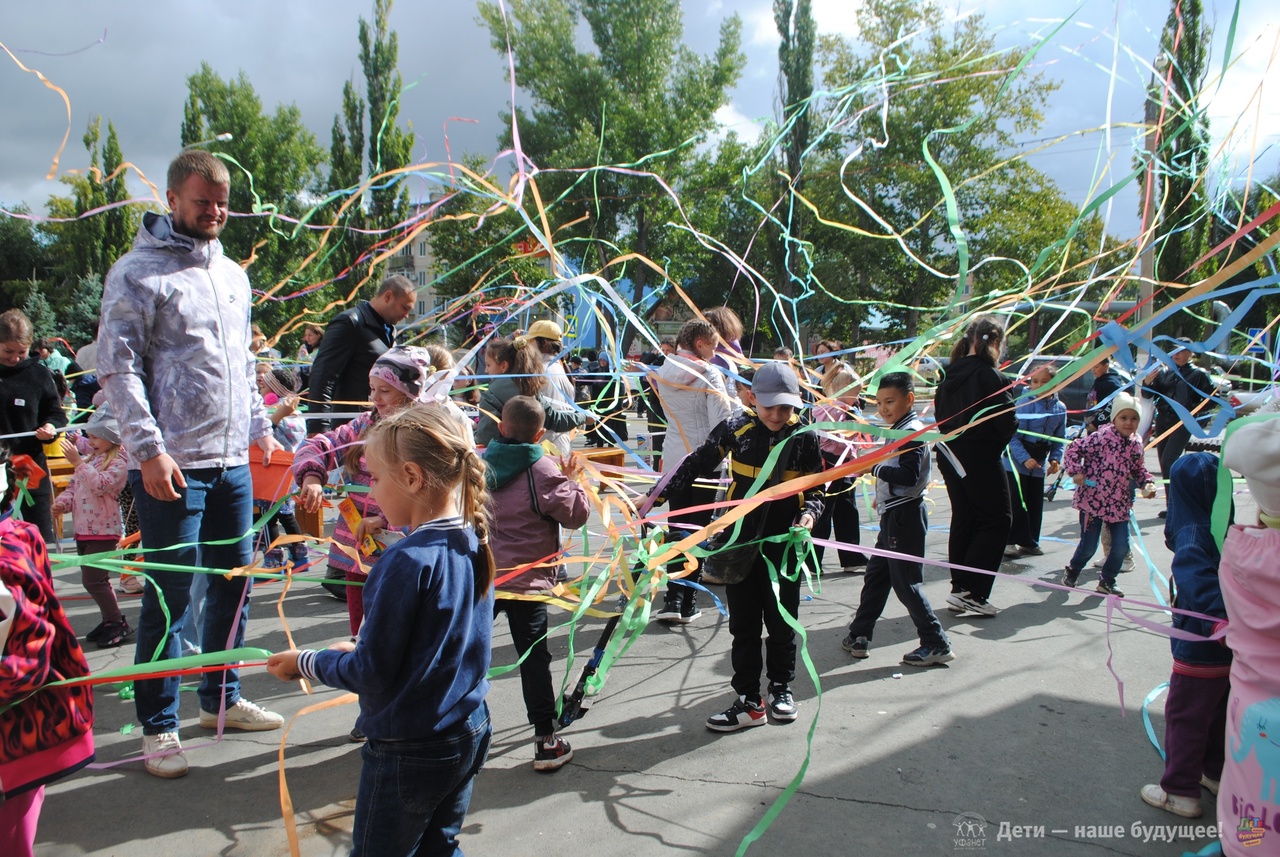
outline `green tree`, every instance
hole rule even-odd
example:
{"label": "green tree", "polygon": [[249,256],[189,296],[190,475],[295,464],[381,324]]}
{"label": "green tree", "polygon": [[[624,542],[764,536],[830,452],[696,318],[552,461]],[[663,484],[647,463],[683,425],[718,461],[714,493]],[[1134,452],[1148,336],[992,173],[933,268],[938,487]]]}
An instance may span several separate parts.
{"label": "green tree", "polygon": [[72,290],[71,299],[58,319],[58,328],[62,337],[77,347],[82,346],[95,339],[97,335],[103,289],[103,278],[95,273],[80,278]]}
{"label": "green tree", "polygon": [[60,335],[58,320],[54,311],[44,294],[39,288],[33,288],[28,294],[22,307],[23,311],[32,322],[35,338],[43,338]]}
{"label": "green tree", "polygon": [[5,206],[13,215],[0,215],[0,312],[23,304],[33,281],[44,279],[52,270],[46,247],[34,222],[24,215],[30,215],[30,208],[23,203],[12,207]]}
{"label": "green tree", "polygon": [[[359,57],[365,81],[366,98],[361,98],[353,81],[344,82],[341,112],[335,115],[331,130],[330,169],[327,187],[333,198],[326,207],[338,232],[330,236],[332,269],[342,280],[344,294],[350,292],[355,285],[370,278],[372,257],[399,237],[389,231],[409,218],[410,200],[403,182],[405,174],[395,172],[413,163],[412,156],[415,134],[398,125],[399,105],[403,84],[398,67],[398,35],[388,27],[393,0],[376,0],[372,25],[361,16],[358,27]],[[386,233],[373,237],[366,229]],[[360,191],[354,202],[349,195]]]}
{"label": "green tree", "polygon": [[1173,0],[1161,38],[1160,52],[1149,94],[1149,115],[1153,113],[1158,122],[1156,144],[1162,187],[1157,191],[1158,211],[1155,233],[1156,279],[1161,282],[1192,283],[1210,274],[1217,268],[1211,262],[1197,268],[1196,263],[1207,251],[1211,216],[1206,203],[1205,178],[1208,167],[1210,139],[1207,113],[1198,101],[1208,73],[1211,30],[1203,20],[1202,0]]}
{"label": "green tree", "polygon": [[[914,3],[907,0],[870,0],[857,11],[861,43],[825,36],[819,41],[825,84],[833,93],[832,115],[848,129],[827,141],[840,144],[816,170],[829,178],[813,195],[826,218],[865,230],[871,237],[833,228],[814,235],[817,277],[827,294],[884,303],[892,332],[914,338],[929,308],[947,304],[957,287],[957,250],[942,186],[922,155],[925,145],[954,188],[956,216],[972,250],[981,250],[981,236],[971,230],[1001,213],[1010,218],[1024,216],[1017,204],[986,192],[985,172],[1004,169],[1004,155],[1021,135],[1036,131],[1043,121],[1042,107],[1056,84],[1026,70],[1013,71],[1026,53],[1020,49],[999,50],[981,15],[971,15],[946,28],[941,8],[933,2]],[[842,288],[837,278],[846,276],[857,271],[858,283]],[[844,167],[846,153],[861,145],[860,155]],[[864,204],[851,202],[840,182]]]}
{"label": "green tree", "polygon": [[[305,214],[322,186],[321,168],[326,155],[306,126],[296,105],[279,105],[268,115],[244,71],[233,80],[224,80],[205,62],[188,80],[189,93],[180,137],[183,145],[207,145],[227,160],[232,173],[230,210],[254,216],[233,218],[220,237],[227,255],[245,264],[254,290],[263,295],[253,314],[268,335],[295,321],[308,307],[322,306],[336,295],[331,286],[300,298],[284,299],[324,276],[320,265],[303,266],[306,258],[318,245],[314,234],[276,215],[298,218]],[[230,142],[207,142],[224,132],[232,135]]]}
{"label": "green tree", "polygon": [[117,258],[129,250],[141,218],[141,209],[133,206],[120,206],[86,216],[88,212],[130,199],[121,167],[123,160],[114,126],[109,122],[105,146],[101,141],[101,116],[97,116],[88,125],[83,141],[89,156],[89,167],[84,173],[63,175],[60,180],[70,188],[70,196],[50,196],[46,209],[52,221],[41,224],[40,229],[50,244],[50,256],[54,261],[54,279],[62,288],[57,293],[61,300],[55,298],[54,305],[60,313],[71,292],[70,285],[86,275],[104,275]]}
{"label": "green tree", "polygon": [[[505,20],[497,4],[481,0],[479,10],[496,52],[505,57],[510,42],[516,83],[530,95],[530,108],[515,108],[523,153],[542,169],[569,170],[542,174],[537,178],[543,201],[561,200],[562,222],[573,220],[586,210],[590,218],[572,234],[590,239],[584,267],[603,270],[608,260],[623,251],[661,259],[655,228],[661,229],[672,213],[658,184],[650,178],[613,170],[590,170],[597,165],[638,165],[678,187],[695,153],[688,142],[700,140],[715,127],[714,111],[726,103],[746,61],[740,50],[741,21],[735,14],[721,22],[718,48],[703,58],[682,44],[683,22],[680,0],[637,0],[626,5],[608,0],[513,0]],[[636,302],[647,292],[651,273],[646,265],[627,266]],[[579,49],[580,24],[586,23],[594,49]],[[502,146],[512,146],[511,114],[505,114]],[[635,332],[628,330],[621,337],[624,350]]]}
{"label": "green tree", "polygon": [[803,163],[811,142],[812,115],[809,102],[813,92],[813,63],[816,31],[810,0],[774,0],[773,7],[776,27],[780,36],[779,55],[779,88],[782,108],[780,150],[783,172],[790,184],[779,189],[788,201],[785,214],[787,229],[771,229],[774,267],[785,275],[782,292],[790,298],[806,290],[811,249],[805,245],[805,209],[796,202],[795,194],[803,193],[804,178]]}

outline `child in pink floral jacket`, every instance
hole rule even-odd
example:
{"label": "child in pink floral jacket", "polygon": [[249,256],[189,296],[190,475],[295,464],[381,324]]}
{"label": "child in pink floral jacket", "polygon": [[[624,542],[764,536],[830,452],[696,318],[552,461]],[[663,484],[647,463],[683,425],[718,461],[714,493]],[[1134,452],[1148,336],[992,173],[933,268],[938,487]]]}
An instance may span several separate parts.
{"label": "child in pink floral jacket", "polygon": [[[116,550],[123,531],[122,517],[118,497],[126,482],[130,459],[121,445],[119,426],[105,405],[99,408],[83,429],[91,452],[83,456],[74,441],[63,439],[62,446],[65,456],[74,469],[69,485],[55,500],[51,509],[56,516],[72,511],[77,552],[82,557]],[[96,643],[99,648],[115,648],[126,642],[135,632],[122,613],[112,587],[109,569],[86,560],[81,563],[81,583],[100,610],[101,622],[85,636],[86,641]]]}
{"label": "child in pink floral jacket", "polygon": [[1064,470],[1076,483],[1072,505],[1080,514],[1081,541],[1065,570],[1063,585],[1075,587],[1081,572],[1096,552],[1103,527],[1109,529],[1112,547],[1102,568],[1096,591],[1104,594],[1124,596],[1114,583],[1128,548],[1128,521],[1133,502],[1132,482],[1140,484],[1146,497],[1155,496],[1152,478],[1144,463],[1144,448],[1135,435],[1140,419],[1137,401],[1129,394],[1120,394],[1114,398],[1111,409],[1111,423],[1094,433],[1077,439],[1067,447],[1064,457]]}

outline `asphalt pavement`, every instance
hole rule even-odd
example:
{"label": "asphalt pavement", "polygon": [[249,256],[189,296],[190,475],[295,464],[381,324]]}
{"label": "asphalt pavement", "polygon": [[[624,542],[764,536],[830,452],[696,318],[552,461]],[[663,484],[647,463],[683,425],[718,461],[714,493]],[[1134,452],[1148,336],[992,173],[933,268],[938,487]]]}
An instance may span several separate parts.
{"label": "asphalt pavement", "polygon": [[[800,719],[730,734],[710,733],[703,721],[731,703],[728,620],[703,599],[703,617],[687,627],[652,625],[615,666],[595,707],[564,733],[576,752],[568,766],[553,774],[536,774],[517,672],[495,678],[489,699],[495,731],[489,761],[478,778],[462,844],[470,855],[562,855],[733,854],[809,760],[794,796],[746,853],[801,855],[1183,855],[1208,843],[1191,828],[1216,822],[1212,795],[1204,794],[1205,817],[1191,823],[1143,804],[1140,786],[1159,779],[1163,763],[1143,731],[1143,698],[1170,675],[1168,638],[1137,626],[1088,587],[1070,593],[1037,585],[1057,581],[1079,534],[1068,491],[1045,506],[1044,557],[1006,562],[991,599],[1002,610],[996,617],[957,616],[941,608],[949,588],[946,570],[927,565],[925,590],[952,641],[956,661],[916,670],[899,662],[918,643],[904,608],[891,596],[866,661],[854,661],[839,647],[860,592],[862,576],[840,573],[830,550],[820,592],[806,592],[800,610],[816,682],[801,662],[795,687]],[[182,737],[191,767],[188,777],[167,781],[148,776],[138,761],[83,772],[48,787],[36,854],[149,857],[289,854],[280,796],[280,733],[230,733],[221,741],[198,726],[196,694],[182,693]],[[300,716],[289,731],[284,761],[303,856],[347,854],[361,753],[347,738],[357,710],[347,703]],[[315,585],[295,585],[280,602],[280,584],[256,587],[247,643],[276,651],[286,646],[282,614],[299,645],[324,645],[347,637],[346,608]],[[136,757],[141,743],[133,703],[113,693],[98,693],[96,735],[100,765]],[[340,699],[343,693],[318,686],[310,697],[256,669],[245,671],[244,696],[289,718],[308,706]],[[1138,501],[1137,518],[1154,566],[1168,573],[1158,501]],[[83,634],[97,622],[72,566],[57,575],[73,625]],[[949,510],[941,484],[929,490],[929,559],[945,558]],[[1142,560],[1138,570],[1120,576],[1129,609],[1158,624],[1164,615],[1136,604],[1155,600]],[[133,645],[87,652],[94,672],[133,662]],[[495,630],[494,664],[510,664],[516,657],[503,619]],[[582,624],[574,643],[581,664],[592,648],[603,619]],[[551,639],[556,680],[563,678],[569,638],[562,628]],[[1162,697],[1150,705],[1155,734],[1163,740]],[[873,543],[875,521],[863,519],[863,542]],[[134,621],[139,601],[126,596],[124,611]],[[1237,520],[1251,514],[1249,500],[1238,498]]]}

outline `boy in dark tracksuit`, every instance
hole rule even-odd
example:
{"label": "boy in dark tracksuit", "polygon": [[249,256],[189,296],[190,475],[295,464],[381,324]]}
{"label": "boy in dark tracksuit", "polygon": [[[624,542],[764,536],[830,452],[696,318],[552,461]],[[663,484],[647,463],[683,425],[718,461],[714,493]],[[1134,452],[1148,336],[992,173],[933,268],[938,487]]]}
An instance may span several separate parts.
{"label": "boy in dark tracksuit", "polygon": [[[904,664],[921,667],[944,663],[954,658],[946,635],[921,590],[923,561],[927,530],[927,515],[922,499],[930,477],[928,447],[922,441],[914,440],[902,445],[896,454],[874,467],[871,472],[876,478],[876,505],[881,517],[876,548],[908,555],[913,559],[890,558],[876,553],[868,563],[859,605],[842,646],[853,658],[868,658],[874,625],[883,612],[890,587],[907,609],[917,630],[922,645],[902,658]],[[907,373],[890,373],[880,380],[876,396],[879,416],[896,431],[916,432],[925,426],[914,412],[913,382]],[[886,445],[894,442],[895,438],[886,438]]]}
{"label": "boy in dark tracksuit", "polygon": [[[765,541],[746,580],[726,586],[732,644],[733,688],[739,697],[728,709],[707,719],[710,730],[727,732],[765,724],[767,717],[759,688],[762,668],[769,678],[769,710],[777,721],[796,720],[797,711],[790,685],[795,676],[796,646],[794,632],[781,611],[794,619],[798,614],[800,587],[798,575],[789,580],[782,572],[783,544]],[[757,370],[751,387],[758,407],[719,423],[704,444],[684,458],[666,488],[668,496],[687,491],[697,477],[710,477],[727,455],[731,457],[732,484],[726,499],[740,499],[750,492],[771,452],[780,444],[787,444],[777,463],[785,469],[780,482],[823,471],[817,434],[798,433],[800,400],[798,380],[789,366],[771,361]],[[738,538],[749,540],[786,533],[795,524],[811,529],[823,509],[821,485],[802,493],[763,504],[742,519]],[[771,562],[778,571],[776,598],[767,565]],[[764,659],[761,655],[762,630],[768,629]]]}

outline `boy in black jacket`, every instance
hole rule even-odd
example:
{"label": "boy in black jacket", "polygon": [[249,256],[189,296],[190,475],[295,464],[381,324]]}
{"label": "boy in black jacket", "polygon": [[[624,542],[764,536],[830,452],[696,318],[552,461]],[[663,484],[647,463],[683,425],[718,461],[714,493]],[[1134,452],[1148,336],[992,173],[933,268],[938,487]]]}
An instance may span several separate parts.
{"label": "boy in black jacket", "polygon": [[[783,574],[784,546],[777,542],[762,542],[751,571],[743,581],[726,585],[732,643],[733,688],[739,696],[729,708],[708,718],[707,727],[714,731],[728,732],[766,724],[767,717],[759,689],[762,667],[769,678],[769,711],[778,722],[794,721],[798,714],[790,684],[795,679],[796,637],[787,619],[797,619],[800,593],[799,574]],[[808,432],[797,435],[801,402],[798,380],[789,365],[770,361],[756,371],[752,387],[758,411],[746,411],[717,425],[704,444],[684,458],[666,488],[667,495],[686,491],[696,478],[712,476],[726,456],[731,456],[732,484],[726,499],[740,499],[748,494],[775,446],[787,444],[777,461],[785,470],[779,482],[822,471],[818,435]],[[739,541],[784,534],[795,524],[810,530],[822,511],[824,494],[820,485],[799,494],[765,503],[740,520]],[[768,563],[777,569],[778,594],[775,598]],[[765,658],[761,658],[761,637],[766,627]]]}
{"label": "boy in black jacket", "polygon": [[[930,477],[929,447],[918,439],[902,444],[895,455],[874,466],[871,472],[876,478],[876,506],[881,516],[876,548],[909,555],[912,559],[897,559],[874,554],[868,563],[859,605],[842,647],[856,659],[868,658],[874,625],[882,613],[891,588],[907,609],[917,630],[921,645],[901,659],[904,664],[921,667],[948,662],[954,658],[948,639],[921,588],[928,517],[922,500]],[[914,411],[914,386],[909,374],[899,372],[886,375],[879,381],[876,397],[879,416],[895,431],[917,432],[925,426]],[[886,445],[894,442],[896,438],[886,438]]]}

